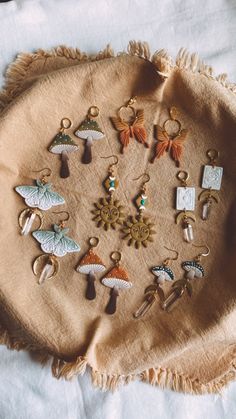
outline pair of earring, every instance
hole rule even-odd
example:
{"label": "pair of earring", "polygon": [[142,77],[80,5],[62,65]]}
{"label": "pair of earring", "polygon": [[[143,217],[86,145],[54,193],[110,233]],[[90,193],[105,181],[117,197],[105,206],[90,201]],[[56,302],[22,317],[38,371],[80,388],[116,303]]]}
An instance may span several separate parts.
{"label": "pair of earring", "polygon": [[[186,290],[190,298],[193,291],[191,281],[196,278],[201,278],[205,275],[203,266],[200,263],[202,257],[206,257],[210,254],[210,250],[208,246],[204,246],[207,249],[206,253],[200,253],[192,260],[183,261],[181,265],[185,273],[185,275],[183,279],[175,281],[172,286],[172,290],[166,299],[162,286],[165,281],[174,281],[175,277],[173,270],[169,266],[171,261],[177,261],[179,254],[176,250],[173,250],[166,247],[164,248],[168,250],[177,253],[175,257],[165,259],[162,264],[154,267],[151,270],[155,277],[155,283],[147,287],[144,292],[144,301],[142,304],[134,314],[134,317],[138,319],[146,314],[159,296],[161,303],[161,308],[166,311],[168,311],[178,299],[182,297]],[[203,246],[193,245],[195,247],[203,247]]]}
{"label": "pair of earring", "polygon": [[[190,242],[194,241],[193,228],[191,221],[196,222],[196,218],[194,214],[195,206],[195,187],[190,187],[186,185],[189,178],[188,172],[184,171],[178,171],[177,176],[181,183],[181,186],[176,188],[176,210],[180,211],[176,217],[176,223],[178,224],[182,223],[184,238],[185,242]],[[210,149],[205,153],[210,160],[209,164],[204,166],[201,185],[204,190],[200,193],[199,198],[203,203],[201,216],[202,220],[208,220],[213,201],[214,200],[217,204],[219,199],[217,191],[219,191],[221,187],[223,172],[223,167],[216,166],[216,162],[220,152],[214,149]]]}
{"label": "pair of earring", "polygon": [[119,181],[115,175],[114,168],[118,163],[118,157],[114,155],[113,156],[103,157],[101,158],[108,158],[112,157],[115,159],[115,163],[109,165],[108,171],[108,175],[104,183],[104,185],[108,193],[108,197],[102,198],[94,204],[96,209],[92,211],[95,216],[93,220],[97,222],[97,226],[103,228],[107,231],[111,228],[115,230],[118,224],[119,225],[123,226],[122,231],[124,234],[124,239],[128,240],[128,246],[134,245],[137,250],[142,246],[147,247],[148,243],[153,241],[152,235],[157,232],[153,229],[154,225],[148,218],[143,216],[143,212],[144,212],[148,203],[148,199],[146,191],[146,184],[150,181],[150,176],[146,173],[133,180],[137,180],[144,176],[147,178],[142,184],[140,191],[135,201],[138,212],[136,216],[130,216],[125,222],[125,215],[124,211],[125,207],[121,205],[119,200],[114,199],[114,194],[119,185]]}
{"label": "pair of earring", "polygon": [[[122,267],[120,265],[121,257],[121,253],[117,251],[111,253],[110,257],[114,264],[114,265],[106,274],[101,280],[101,283],[105,286],[111,289],[110,298],[105,310],[106,314],[114,314],[116,311],[117,302],[117,298],[119,295],[119,289],[128,289],[132,287],[132,284],[129,280],[127,271]],[[99,256],[95,253],[94,249],[98,244],[100,240],[96,237],[90,237],[89,242],[90,248],[82,258],[76,268],[77,272],[87,275],[87,286],[86,290],[85,295],[88,300],[94,300],[96,297],[95,283],[96,277],[96,273],[104,272],[107,268]]]}
{"label": "pair of earring", "polygon": [[[69,134],[65,134],[65,130],[68,130],[72,125],[72,121],[68,118],[64,118],[61,120],[61,124],[59,132],[54,138],[49,148],[49,151],[54,154],[59,154],[61,158],[60,178],[67,178],[70,176],[69,163],[68,165],[69,157],[69,153],[77,151],[79,148]],[[92,163],[92,147],[94,140],[100,140],[105,136],[95,119],[99,114],[99,108],[96,106],[91,106],[88,111],[87,115],[85,119],[79,126],[74,133],[76,137],[85,140],[85,147],[84,152],[82,158],[82,163],[87,164]]]}

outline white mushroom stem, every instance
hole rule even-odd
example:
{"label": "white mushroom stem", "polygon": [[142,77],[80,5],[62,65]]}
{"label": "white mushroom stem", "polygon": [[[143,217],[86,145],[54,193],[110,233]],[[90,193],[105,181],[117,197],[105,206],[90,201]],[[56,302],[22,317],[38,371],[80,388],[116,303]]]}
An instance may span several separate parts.
{"label": "white mushroom stem", "polygon": [[87,280],[88,282],[86,292],[86,297],[88,300],[92,300],[96,298],[96,292],[94,283],[96,278],[94,273],[95,272],[91,271],[88,273]]}
{"label": "white mushroom stem", "polygon": [[84,164],[88,164],[91,163],[92,159],[92,150],[93,138],[92,136],[88,136],[86,140],[85,146],[84,153],[82,157],[82,161]]}
{"label": "white mushroom stem", "polygon": [[60,177],[62,178],[66,178],[70,176],[70,174],[68,162],[69,159],[67,151],[63,150],[61,154],[61,162]]}
{"label": "white mushroom stem", "polygon": [[161,272],[160,272],[157,277],[156,282],[161,285],[162,284],[165,282],[165,273]]}
{"label": "white mushroom stem", "polygon": [[187,273],[186,277],[190,280],[194,279],[195,275],[195,270],[194,269],[190,269]]}
{"label": "white mushroom stem", "polygon": [[114,314],[116,311],[117,297],[119,296],[118,287],[114,286],[111,290],[110,300],[109,301],[106,308],[106,313],[109,314]]}

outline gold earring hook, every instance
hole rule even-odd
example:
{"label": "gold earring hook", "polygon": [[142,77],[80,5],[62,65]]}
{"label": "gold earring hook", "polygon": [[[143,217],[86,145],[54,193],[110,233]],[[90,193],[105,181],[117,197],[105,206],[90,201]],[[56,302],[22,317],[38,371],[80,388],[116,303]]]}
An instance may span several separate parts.
{"label": "gold earring hook", "polygon": [[138,177],[132,180],[134,181],[139,180],[141,177],[146,176],[146,180],[143,182],[143,186],[144,185],[150,181],[150,175],[149,174],[145,172],[145,173],[142,174]]}
{"label": "gold earring hook", "polygon": [[115,162],[109,165],[109,167],[108,172],[112,174],[113,172],[113,167],[117,165],[119,161],[118,157],[116,155],[112,155],[110,156],[101,156],[102,159],[106,159],[113,158],[115,159]]}
{"label": "gold earring hook", "polygon": [[59,220],[59,224],[61,228],[62,227],[63,228],[65,224],[65,222],[69,220],[70,216],[69,212],[65,211],[61,211],[57,212],[54,211],[51,213],[55,214],[59,214],[57,215],[62,214],[66,214],[67,216],[67,218]]}
{"label": "gold earring hook", "polygon": [[47,177],[50,177],[52,172],[51,169],[46,167],[47,168],[44,168],[40,170],[36,171],[33,171],[33,173],[40,173],[46,170],[48,171],[47,175],[46,173],[42,175],[42,179],[41,177],[42,182],[45,182]]}
{"label": "gold earring hook", "polygon": [[176,256],[171,258],[171,257],[166,258],[164,262],[165,266],[166,265],[170,262],[169,261],[173,260],[173,261],[178,259],[179,255],[179,252],[174,249],[171,249],[165,246],[164,247],[165,249],[175,253],[176,255]]}
{"label": "gold earring hook", "polygon": [[198,254],[196,258],[197,258],[199,261],[201,257],[207,257],[210,253],[210,248],[206,245],[198,245],[192,244],[193,247],[200,248],[204,248],[206,249],[206,253],[202,253]]}

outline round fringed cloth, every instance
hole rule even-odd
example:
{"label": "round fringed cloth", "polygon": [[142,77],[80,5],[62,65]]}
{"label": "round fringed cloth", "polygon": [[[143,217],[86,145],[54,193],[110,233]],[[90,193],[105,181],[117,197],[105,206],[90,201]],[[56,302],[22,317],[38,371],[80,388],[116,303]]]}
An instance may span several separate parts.
{"label": "round fringed cloth", "polygon": [[[235,195],[236,173],[236,87],[227,81],[224,75],[213,77],[211,68],[203,64],[195,54],[191,56],[182,49],[174,62],[163,50],[151,56],[146,44],[131,42],[127,52],[115,56],[109,47],[95,57],[90,57],[76,49],[60,47],[50,52],[40,50],[34,54],[22,54],[8,69],[5,89],[1,92],[0,145],[1,193],[0,212],[1,237],[0,246],[0,304],[1,342],[11,348],[32,350],[41,361],[51,362],[54,376],[70,378],[90,367],[93,384],[104,389],[112,389],[136,379],[181,391],[195,393],[216,392],[235,377],[236,335],[236,285],[235,278],[236,236],[236,208]],[[140,321],[133,318],[133,314],[142,302],[145,288],[154,281],[150,268],[159,264],[168,256],[164,246],[179,250],[179,260],[172,265],[177,280],[184,274],[180,262],[193,259],[199,250],[183,241],[181,228],[175,224],[174,193],[178,182],[176,178],[177,168],[172,160],[166,156],[150,164],[156,142],[153,128],[155,124],[163,125],[171,105],[178,109],[180,122],[189,132],[180,169],[190,171],[190,185],[195,186],[197,196],[201,191],[201,168],[206,162],[206,150],[213,147],[220,152],[220,166],[224,166],[224,177],[219,201],[207,222],[201,220],[200,204],[196,206],[195,244],[209,244],[211,254],[203,260],[206,276],[193,282],[193,296],[184,295],[170,313],[163,312],[158,301]],[[39,245],[31,236],[21,237],[18,225],[18,216],[25,204],[14,188],[18,185],[32,185],[36,174],[32,172],[48,166],[52,171],[51,181],[55,190],[65,198],[66,204],[56,210],[68,210],[71,216],[67,225],[70,229],[70,235],[81,247],[81,252],[69,254],[60,260],[60,273],[40,286],[32,271],[32,262],[41,252]],[[155,241],[145,248],[128,247],[119,230],[106,232],[96,226],[91,212],[99,198],[106,195],[103,185],[110,160],[100,159],[113,154],[120,156],[117,174],[120,183],[115,195],[126,208],[127,213],[135,216],[136,210],[132,202],[138,191],[140,183],[132,180],[147,171],[151,177],[148,186],[149,205],[146,214],[156,223]],[[98,253],[108,271],[112,266],[110,251],[119,250],[122,254],[122,264],[133,284],[133,288],[121,290],[116,315],[109,316],[104,311],[109,298],[109,289],[100,283],[103,271],[96,281],[97,298],[91,302],[85,298],[86,276],[76,272],[75,267],[88,248],[88,237],[100,237]],[[137,96],[137,108],[144,109],[149,149],[132,140],[124,155],[120,155],[118,135],[109,118],[116,115],[117,109],[133,95]],[[60,158],[47,151],[64,117],[70,118],[74,124],[68,132],[79,147],[78,151],[70,155],[71,176],[66,179],[59,178]],[[91,105],[97,105],[101,111],[97,121],[106,138],[93,144],[93,163],[88,165],[82,164],[83,141],[73,136],[73,132],[82,123]],[[50,210],[45,213],[44,228],[48,230],[59,218]],[[167,294],[170,289],[169,282],[162,287]]]}

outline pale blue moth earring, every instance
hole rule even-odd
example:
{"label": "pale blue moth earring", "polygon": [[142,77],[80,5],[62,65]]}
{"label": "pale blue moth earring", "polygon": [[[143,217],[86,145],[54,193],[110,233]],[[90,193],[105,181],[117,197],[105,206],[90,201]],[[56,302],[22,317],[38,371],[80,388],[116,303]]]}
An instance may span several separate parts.
{"label": "pale blue moth earring", "polygon": [[33,271],[35,275],[39,277],[38,283],[41,284],[46,280],[53,277],[58,273],[59,269],[59,263],[58,258],[64,257],[67,253],[80,252],[80,246],[72,239],[67,236],[68,231],[69,233],[69,228],[65,228],[65,222],[69,220],[70,217],[68,211],[63,211],[61,212],[53,212],[56,214],[61,214],[63,213],[67,215],[66,219],[60,220],[59,224],[53,224],[53,230],[46,231],[44,230],[37,230],[32,233],[33,236],[40,244],[41,249],[44,253],[40,255],[34,260],[33,265]]}
{"label": "pale blue moth earring", "polygon": [[52,190],[52,184],[47,182],[47,178],[51,175],[51,169],[45,168],[41,170],[35,172],[44,172],[43,176],[39,179],[35,180],[35,186],[24,185],[15,187],[15,191],[24,198],[27,207],[20,212],[18,220],[22,235],[28,235],[31,229],[36,217],[38,217],[40,222],[39,227],[41,229],[43,222],[43,215],[42,211],[46,211],[55,206],[65,204],[64,198],[60,195]]}

